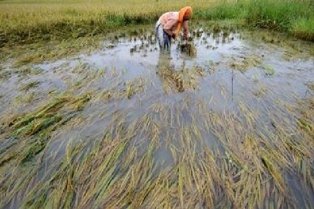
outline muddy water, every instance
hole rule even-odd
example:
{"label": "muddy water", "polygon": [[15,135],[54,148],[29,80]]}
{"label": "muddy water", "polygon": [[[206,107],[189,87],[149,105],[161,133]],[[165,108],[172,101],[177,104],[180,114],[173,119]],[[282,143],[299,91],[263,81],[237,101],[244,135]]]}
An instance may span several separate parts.
{"label": "muddy water", "polygon": [[[243,103],[259,111],[267,111],[271,108],[277,109],[276,101],[289,102],[294,102],[300,99],[310,98],[314,95],[312,87],[314,80],[314,60],[308,51],[313,47],[313,43],[294,43],[293,47],[280,40],[269,42],[262,41],[260,33],[247,34],[249,33],[222,32],[215,33],[201,29],[193,30],[194,40],[190,43],[194,46],[192,55],[180,51],[180,41],[173,42],[170,53],[160,53],[152,32],[137,36],[121,37],[117,36],[111,40],[105,40],[99,50],[93,52],[59,60],[55,62],[46,62],[36,65],[27,65],[15,70],[8,64],[2,66],[0,87],[1,91],[0,99],[1,103],[0,114],[16,112],[22,113],[26,110],[31,110],[43,101],[52,95],[67,91],[99,93],[112,90],[117,91],[125,91],[128,84],[136,89],[133,95],[123,100],[114,101],[107,105],[115,105],[123,109],[132,108],[133,115],[145,113],[145,107],[155,103],[161,103],[175,106],[186,100],[196,101],[203,100],[207,102],[212,111],[223,111],[227,110],[236,111],[239,104]],[[87,108],[84,112],[99,115],[98,110]],[[85,133],[80,129],[79,134]],[[90,128],[85,129],[88,133]],[[90,131],[94,133],[98,131]]]}
{"label": "muddy water", "polygon": [[[155,42],[153,35],[147,34],[137,37],[124,38],[104,42],[104,47],[98,51],[87,54],[83,54],[73,58],[61,60],[53,63],[44,63],[32,67],[44,71],[39,76],[51,75],[57,77],[48,81],[57,88],[64,89],[66,85],[62,80],[70,71],[77,66],[82,66],[91,70],[102,70],[109,72],[113,70],[120,74],[122,80],[127,81],[142,77],[151,87],[146,90],[150,91],[154,87],[154,92],[159,91],[165,95],[174,94],[184,96],[176,93],[191,92],[207,99],[213,97],[215,105],[223,107],[222,103],[229,105],[230,101],[241,99],[241,95],[247,98],[254,98],[254,93],[258,94],[261,88],[269,89],[271,93],[263,95],[267,97],[274,92],[276,97],[282,98],[296,95],[305,97],[309,92],[307,85],[313,83],[313,59],[306,52],[313,44],[299,46],[304,52],[274,44],[259,42],[242,38],[239,33],[223,33],[211,34],[200,29],[195,32],[199,36],[194,38],[193,44],[195,48],[194,56],[179,52],[179,42],[173,43],[170,54],[161,54]],[[176,83],[176,76],[185,78],[190,81],[182,86]],[[176,84],[174,88],[168,89],[160,87],[169,86],[172,81]],[[222,97],[222,90],[226,95]],[[48,82],[42,82],[43,86]]]}
{"label": "muddy water", "polygon": [[[254,112],[260,112],[261,122],[269,123],[268,118],[264,116],[274,112],[280,117],[290,117],[288,113],[282,110],[278,102],[292,104],[299,100],[313,97],[313,91],[310,87],[314,82],[314,58],[308,52],[314,44],[309,43],[297,43],[294,47],[279,40],[271,43],[263,41],[259,33],[235,32],[217,32],[205,31],[200,28],[193,31],[194,38],[192,42],[193,52],[189,54],[180,50],[182,41],[178,40],[172,43],[171,52],[161,53],[152,32],[145,33],[141,35],[125,37],[117,36],[110,40],[105,40],[99,50],[52,62],[48,61],[40,64],[23,66],[19,69],[12,69],[9,64],[4,65],[2,72],[3,78],[0,85],[1,91],[0,99],[1,103],[0,111],[1,115],[7,115],[27,112],[33,110],[40,104],[57,94],[70,91],[76,94],[87,92],[97,95],[112,91],[125,94],[128,86],[134,87],[134,91],[131,96],[120,96],[116,99],[108,100],[103,107],[103,99],[99,99],[85,108],[82,114],[82,121],[70,127],[70,131],[57,131],[55,138],[65,143],[71,138],[78,138],[86,140],[99,137],[108,124],[108,119],[117,112],[127,113],[126,119],[130,122],[137,119],[146,114],[151,114],[151,107],[155,104],[167,106],[169,115],[173,111],[182,113],[182,122],[188,124],[192,123],[192,116],[197,118],[199,113],[195,108],[199,102],[207,103],[209,111],[218,112],[239,112],[239,105],[245,104]],[[208,146],[218,146],[210,133],[204,133]],[[165,161],[171,161],[171,157],[166,157]],[[169,155],[160,153],[161,158]],[[184,115],[184,105],[186,105],[186,112]]]}
{"label": "muddy water", "polygon": [[[207,129],[205,115],[209,113],[238,115],[245,109],[248,114],[256,114],[258,127],[249,127],[263,134],[265,126],[272,128],[274,120],[282,120],[291,125],[290,129],[296,129],[296,123],[292,120],[300,113],[290,113],[288,106],[297,106],[298,102],[313,98],[314,70],[314,57],[310,54],[313,44],[280,39],[268,42],[260,38],[268,34],[223,31],[216,33],[200,28],[193,32],[194,38],[190,43],[193,47],[190,53],[182,52],[180,47],[182,42],[178,40],[172,43],[170,52],[160,53],[152,31],[138,36],[120,37],[104,41],[98,50],[88,53],[66,58],[53,62],[49,61],[39,64],[29,64],[17,69],[13,67],[9,63],[3,64],[1,71],[0,98],[1,132],[8,138],[0,142],[3,150],[12,143],[12,139],[5,134],[7,124],[12,116],[18,116],[24,113],[33,111],[38,107],[57,95],[64,94],[78,95],[87,93],[91,96],[91,100],[78,115],[75,119],[70,121],[61,128],[54,130],[44,155],[45,159],[38,177],[38,181],[55,169],[49,165],[62,158],[68,141],[91,141],[103,137],[105,130],[110,129],[114,135],[117,129],[116,124],[121,124],[126,127],[135,127],[146,118],[150,118],[161,130],[158,135],[159,146],[154,156],[161,170],[173,164],[175,160],[168,148],[174,145],[184,150],[182,143],[182,127],[196,126],[200,128],[200,133],[188,136],[203,139],[195,145],[195,150],[201,150],[203,146],[224,151],[224,146],[214,133]],[[140,153],[145,153],[148,142],[142,139],[152,137],[151,131],[138,127],[131,146],[138,147]],[[291,187],[301,191],[303,186],[298,183],[298,177],[291,178]],[[238,122],[243,121],[239,115]],[[303,204],[301,199],[299,205]]]}

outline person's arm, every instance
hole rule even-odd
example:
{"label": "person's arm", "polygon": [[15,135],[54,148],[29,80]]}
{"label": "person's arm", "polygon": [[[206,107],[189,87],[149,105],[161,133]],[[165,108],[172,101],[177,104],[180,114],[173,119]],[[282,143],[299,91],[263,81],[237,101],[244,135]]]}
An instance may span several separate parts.
{"label": "person's arm", "polygon": [[174,38],[175,38],[175,34],[173,33],[171,29],[164,29],[165,32],[170,36]]}
{"label": "person's arm", "polygon": [[189,34],[188,21],[184,21],[183,23],[183,27],[184,37],[183,37],[186,41],[188,38]]}
{"label": "person's arm", "polygon": [[[174,26],[176,25],[178,21],[173,15],[174,14],[169,14],[169,16],[167,18],[166,22],[163,26],[164,31],[173,38],[175,38],[175,34],[176,35],[173,30]],[[173,16],[170,16],[171,15]]]}

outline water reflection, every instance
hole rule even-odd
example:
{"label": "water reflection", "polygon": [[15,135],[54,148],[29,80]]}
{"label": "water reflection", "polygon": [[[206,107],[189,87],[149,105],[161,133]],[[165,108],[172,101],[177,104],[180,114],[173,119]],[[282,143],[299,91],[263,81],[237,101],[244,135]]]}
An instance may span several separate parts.
{"label": "water reflection", "polygon": [[157,67],[157,73],[162,83],[163,88],[166,92],[170,89],[174,89],[178,92],[184,92],[183,81],[180,77],[179,73],[175,70],[173,66],[171,66],[171,59],[170,52],[160,52]]}
{"label": "water reflection", "polygon": [[[161,81],[163,89],[166,92],[173,90],[177,92],[183,92],[189,89],[194,89],[198,88],[199,84],[199,78],[205,75],[204,69],[200,67],[195,66],[188,68],[185,66],[185,62],[183,60],[183,64],[179,70],[175,66],[176,63],[171,63],[177,61],[172,59],[170,52],[160,52],[159,55],[156,74],[158,75]],[[191,44],[181,47],[184,45],[179,45],[178,50],[179,49],[183,56],[196,56],[196,48]]]}

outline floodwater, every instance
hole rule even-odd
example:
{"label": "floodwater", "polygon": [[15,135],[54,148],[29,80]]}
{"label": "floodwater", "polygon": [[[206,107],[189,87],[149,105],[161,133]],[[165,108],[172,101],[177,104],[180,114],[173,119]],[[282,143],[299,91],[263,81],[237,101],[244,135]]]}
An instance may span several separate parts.
{"label": "floodwater", "polygon": [[[184,98],[187,94],[197,97],[212,100],[212,107],[216,109],[224,109],[240,101],[253,102],[257,99],[271,102],[274,98],[286,100],[297,98],[305,98],[311,96],[312,92],[309,86],[313,85],[313,57],[307,52],[313,47],[312,43],[298,43],[296,49],[288,45],[283,47],[280,43],[271,43],[253,39],[260,34],[243,35],[233,32],[222,32],[216,33],[204,32],[202,28],[193,32],[196,36],[192,43],[194,47],[192,56],[179,50],[179,41],[172,44],[171,53],[160,53],[153,34],[149,33],[139,36],[125,37],[104,41],[103,47],[96,51],[52,62],[48,61],[37,65],[30,65],[21,71],[25,71],[24,75],[17,70],[13,74],[9,65],[4,65],[2,70],[1,95],[1,113],[7,111],[13,99],[23,93],[20,87],[36,81],[35,88],[31,88],[30,93],[39,89],[41,93],[53,91],[64,91],[70,88],[71,84],[96,71],[103,72],[105,76],[99,76],[97,85],[100,91],[110,87],[111,82],[129,82],[140,78],[145,84],[145,95],[162,95],[165,99],[176,97]],[[144,99],[143,94],[139,98]]]}
{"label": "floodwater", "polygon": [[[193,141],[194,151],[199,152],[205,147],[223,154],[232,148],[225,149],[226,144],[220,138],[222,133],[231,134],[240,143],[243,137],[250,132],[266,136],[273,132],[279,124],[291,132],[298,130],[296,119],[302,116],[302,110],[298,111],[301,103],[313,100],[314,92],[314,58],[310,51],[314,48],[313,43],[282,39],[278,36],[273,38],[263,32],[244,32],[226,31],[214,32],[200,28],[193,31],[193,39],[190,43],[192,48],[189,52],[182,52],[180,47],[183,42],[177,41],[172,43],[170,52],[160,52],[152,32],[148,32],[141,35],[120,36],[103,42],[98,50],[61,59],[57,61],[48,61],[38,64],[28,64],[17,69],[8,63],[3,63],[0,72],[0,110],[1,120],[0,133],[5,138],[0,141],[0,154],[4,155],[7,149],[15,144],[17,139],[10,136],[8,125],[14,116],[19,116],[33,111],[58,95],[77,95],[88,94],[90,99],[80,112],[68,117],[75,117],[51,132],[49,142],[46,147],[36,180],[40,182],[55,169],[52,165],[63,157],[68,142],[90,142],[103,137],[105,132],[110,129],[113,135],[118,135],[120,125],[133,132],[132,142],[129,146],[137,147],[139,155],[144,155],[150,139],[155,137],[152,130],[155,126],[158,133],[158,145],[154,154],[154,159],[157,163],[157,172],[174,165],[178,159],[174,157],[171,147],[176,147],[178,157],[186,150],[187,138]],[[296,206],[313,205],[313,188],[301,181],[301,177],[297,173],[286,170],[284,175],[291,195],[296,197]],[[18,207],[22,198],[16,192],[4,208]],[[217,116],[217,122],[207,119],[213,115]],[[310,157],[313,170],[313,151]],[[305,199],[297,194],[304,192]],[[148,124],[148,117],[154,125]],[[199,130],[192,133],[190,130]]]}

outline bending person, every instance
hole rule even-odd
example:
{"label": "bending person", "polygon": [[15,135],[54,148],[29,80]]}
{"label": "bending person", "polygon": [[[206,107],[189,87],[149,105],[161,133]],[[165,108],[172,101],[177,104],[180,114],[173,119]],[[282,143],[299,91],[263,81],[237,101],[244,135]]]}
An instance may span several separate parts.
{"label": "bending person", "polygon": [[183,8],[178,12],[167,12],[160,16],[160,17],[156,24],[155,29],[157,39],[161,50],[170,50],[171,42],[172,37],[174,39],[178,36],[181,29],[183,27],[184,36],[182,37],[186,40],[188,39],[189,33],[188,24],[188,20],[190,20],[192,16],[192,8],[189,6],[187,6]]}

